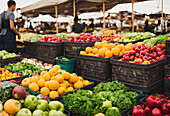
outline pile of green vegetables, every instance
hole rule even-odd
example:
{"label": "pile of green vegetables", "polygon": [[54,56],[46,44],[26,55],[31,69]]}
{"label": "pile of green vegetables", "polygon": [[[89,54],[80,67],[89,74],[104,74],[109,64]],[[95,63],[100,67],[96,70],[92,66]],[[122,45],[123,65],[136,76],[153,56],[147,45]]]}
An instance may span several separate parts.
{"label": "pile of green vegetables", "polygon": [[38,67],[35,66],[35,65],[22,62],[16,62],[18,63],[10,64],[12,63],[8,64],[8,66],[5,65],[5,69],[8,70],[9,70],[20,73],[23,75],[29,75],[29,76],[33,74],[37,74],[41,72],[42,68]]}
{"label": "pile of green vegetables", "polygon": [[3,50],[1,51],[0,52],[0,59],[6,59],[16,57],[19,56],[14,53],[10,53],[4,50]]}
{"label": "pile of green vegetables", "polygon": [[12,98],[12,92],[14,87],[18,85],[17,84],[9,82],[10,81],[5,81],[1,83],[0,84],[0,101],[3,103],[7,100],[11,98]]}
{"label": "pile of green vegetables", "polygon": [[58,33],[57,36],[62,39],[69,39],[70,35],[71,36],[75,38],[79,35],[77,34],[72,34],[62,33]]}
{"label": "pile of green vegetables", "polygon": [[113,82],[101,83],[99,84],[93,88],[94,92],[98,92],[96,93],[103,91],[109,91],[113,92],[119,90],[124,90],[128,89],[124,84],[120,83],[117,81],[111,81]]}
{"label": "pile of green vegetables", "polygon": [[147,38],[155,36],[155,34],[148,32],[144,32],[146,33],[129,33],[127,34],[118,41],[123,42],[131,42],[143,39],[147,39]]}
{"label": "pile of green vegetables", "polygon": [[69,94],[65,96],[63,96],[63,104],[67,106],[69,111],[83,115],[90,116],[92,116],[98,113],[104,113],[105,115],[106,116],[121,116],[121,113],[120,115],[119,111],[121,112],[126,109],[127,109],[136,104],[136,100],[135,98],[138,94],[135,92],[125,92],[124,94],[123,90],[113,92],[107,91],[100,92],[100,94],[96,93],[91,92],[93,91],[87,90],[78,90],[78,91],[72,94]]}
{"label": "pile of green vegetables", "polygon": [[157,36],[147,40],[144,40],[144,44],[150,46],[157,46],[157,44],[161,44],[165,43],[166,40],[170,40],[170,36],[169,38],[168,35],[159,35]]}
{"label": "pile of green vegetables", "polygon": [[44,35],[40,35],[32,37],[31,37],[24,41],[31,42],[36,42],[40,39],[44,37]]}

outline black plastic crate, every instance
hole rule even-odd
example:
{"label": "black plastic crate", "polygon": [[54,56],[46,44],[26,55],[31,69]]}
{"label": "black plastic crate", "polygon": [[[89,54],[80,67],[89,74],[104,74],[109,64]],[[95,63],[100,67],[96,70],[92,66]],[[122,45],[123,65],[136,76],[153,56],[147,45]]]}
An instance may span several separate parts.
{"label": "black plastic crate", "polygon": [[122,82],[124,84],[130,88],[133,89],[141,91],[145,94],[152,94],[159,93],[163,93],[164,88],[163,85],[163,80],[162,79],[158,81],[153,83],[152,84],[148,86],[144,86],[133,84]]}
{"label": "black plastic crate", "polygon": [[164,78],[164,93],[166,94],[170,94],[170,79],[166,78]]}
{"label": "black plastic crate", "polygon": [[167,55],[167,64],[170,64],[170,55]]}
{"label": "black plastic crate", "polygon": [[24,41],[25,49],[25,54],[33,56],[36,56],[37,52],[37,42],[30,42]]}
{"label": "black plastic crate", "polygon": [[73,56],[78,56],[79,55],[79,51],[82,49],[84,49],[89,46],[90,47],[94,46],[94,42],[64,42],[64,56],[68,56],[66,55]]}
{"label": "black plastic crate", "polygon": [[169,55],[170,55],[170,40],[166,40],[166,54]]}
{"label": "black plastic crate", "polygon": [[22,56],[18,56],[16,57],[5,59],[0,59],[0,67],[4,67],[4,66],[9,64],[10,63],[16,63],[22,60],[23,57]]}
{"label": "black plastic crate", "polygon": [[151,64],[146,65],[142,64],[131,63],[123,61],[119,61],[118,59],[111,58],[112,70],[112,80],[116,80],[130,84],[134,85],[143,86],[148,86],[155,82],[159,81],[159,80],[163,79],[164,75],[164,66],[165,66],[167,62],[167,58],[163,59],[164,60],[157,61]]}
{"label": "black plastic crate", "polygon": [[105,81],[109,79],[111,80],[112,74],[111,69],[110,58],[92,57],[94,56],[84,56],[80,55],[79,58],[79,64],[76,65],[79,65],[79,68],[82,76],[88,77],[92,79],[97,79],[103,81]]}
{"label": "black plastic crate", "polygon": [[37,57],[39,58],[43,58],[49,60],[55,61],[55,58],[63,55],[63,42],[56,43],[52,42],[37,42]]}

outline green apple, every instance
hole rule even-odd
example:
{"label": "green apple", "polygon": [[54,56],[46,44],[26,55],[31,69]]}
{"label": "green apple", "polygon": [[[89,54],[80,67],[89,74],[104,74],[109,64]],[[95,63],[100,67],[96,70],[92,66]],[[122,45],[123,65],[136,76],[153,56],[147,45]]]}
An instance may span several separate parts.
{"label": "green apple", "polygon": [[32,116],[32,114],[30,110],[26,108],[22,108],[16,115],[17,116]]}
{"label": "green apple", "polygon": [[38,100],[36,96],[30,95],[26,97],[24,104],[25,107],[31,110],[35,110],[36,107],[38,103]]}
{"label": "green apple", "polygon": [[57,101],[51,101],[49,104],[49,105],[50,110],[62,111],[63,113],[64,109],[64,106],[61,102]]}
{"label": "green apple", "polygon": [[41,110],[36,110],[33,112],[33,116],[44,116],[44,112]]}
{"label": "green apple", "polygon": [[45,111],[44,114],[44,116],[49,116],[49,112],[47,111]]}
{"label": "green apple", "polygon": [[48,108],[48,102],[45,100],[40,100],[39,99],[38,104],[36,108],[38,110],[46,111]]}
{"label": "green apple", "polygon": [[49,112],[49,116],[68,116],[65,114],[61,111],[58,111],[52,110]]}

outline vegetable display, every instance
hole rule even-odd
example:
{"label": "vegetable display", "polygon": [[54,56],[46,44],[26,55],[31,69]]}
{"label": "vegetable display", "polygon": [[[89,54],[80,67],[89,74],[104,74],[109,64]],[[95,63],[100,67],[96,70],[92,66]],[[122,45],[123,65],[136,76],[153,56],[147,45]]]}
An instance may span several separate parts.
{"label": "vegetable display", "polygon": [[62,33],[58,33],[57,36],[62,39],[67,39],[68,40],[71,35],[74,39],[75,38],[80,34],[72,34]]}
{"label": "vegetable display", "polygon": [[31,37],[25,40],[25,41],[32,42],[36,42],[40,39],[44,37],[43,35],[36,35],[38,36]]}
{"label": "vegetable display", "polygon": [[146,33],[129,33],[125,34],[125,36],[120,39],[120,42],[132,42],[137,40],[146,39],[150,37],[155,36],[155,34],[148,32],[144,32]]}
{"label": "vegetable display", "polygon": [[14,53],[10,53],[4,50],[3,50],[1,51],[0,52],[0,59],[6,59],[16,57],[19,56]]}
{"label": "vegetable display", "polygon": [[5,69],[8,70],[9,70],[20,73],[23,75],[30,75],[40,73],[42,69],[40,67],[36,67],[35,65],[22,62],[17,62],[17,63],[5,65]]}
{"label": "vegetable display", "polygon": [[99,84],[93,88],[94,92],[98,93],[102,91],[107,91],[114,92],[118,90],[126,90],[127,88],[124,84],[120,83],[117,81],[111,81],[113,82],[101,83]]}
{"label": "vegetable display", "polygon": [[[100,94],[96,93],[91,92],[93,91],[87,90],[78,90],[78,91],[72,94],[69,94],[65,96],[63,96],[63,103],[68,107],[69,111],[73,112],[74,113],[78,113],[82,115],[88,116],[92,116],[98,113],[103,113],[107,116],[111,116],[108,114],[113,113],[115,113],[111,115],[120,116],[119,111],[121,112],[122,111],[129,108],[134,105],[135,105],[136,101],[135,98],[138,94],[134,92],[127,92],[123,93],[123,91],[109,92],[101,92]],[[118,108],[115,108],[116,107]]]}

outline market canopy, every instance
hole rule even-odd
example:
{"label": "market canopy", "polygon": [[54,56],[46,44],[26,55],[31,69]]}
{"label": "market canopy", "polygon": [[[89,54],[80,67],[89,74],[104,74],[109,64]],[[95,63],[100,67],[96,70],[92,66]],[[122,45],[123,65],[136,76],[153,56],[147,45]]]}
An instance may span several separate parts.
{"label": "market canopy", "polygon": [[[54,16],[55,14],[55,6],[59,7],[58,8],[58,14],[60,15],[64,14],[65,15],[72,15],[73,11],[73,1],[71,0],[42,0],[30,5],[23,8],[21,8],[21,12],[23,16],[24,15],[28,17],[36,17],[40,14],[49,14]],[[132,1],[130,0],[76,0],[76,10],[80,12],[81,13],[88,12],[92,12],[101,11],[103,7],[102,3],[105,1],[105,10],[109,10],[110,9],[114,6],[121,3],[129,3]],[[135,2],[138,2],[145,1],[147,0],[135,0]]]}

